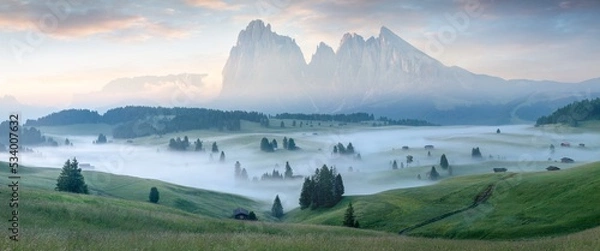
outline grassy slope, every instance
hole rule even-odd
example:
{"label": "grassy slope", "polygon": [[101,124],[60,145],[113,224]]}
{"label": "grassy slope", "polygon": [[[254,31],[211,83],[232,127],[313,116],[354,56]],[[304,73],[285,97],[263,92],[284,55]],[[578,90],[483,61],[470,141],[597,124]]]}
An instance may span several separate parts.
{"label": "grassy slope", "polygon": [[[144,179],[126,176],[84,170],[83,173],[89,188],[91,194],[144,202],[148,201],[149,189],[154,186],[158,188],[160,195],[160,204],[193,213],[216,218],[229,218],[233,210],[238,207],[243,207],[256,212],[261,216],[260,212],[265,206],[245,197],[193,188],[176,185],[157,180]],[[33,188],[51,191],[56,185],[56,181],[61,169],[49,168],[34,168],[22,167],[18,170],[22,176],[20,184],[28,189]],[[8,177],[8,168],[5,162],[0,162],[0,176]]]}
{"label": "grassy slope", "polygon": [[[71,194],[30,188],[21,192],[20,216],[21,238],[18,243],[11,242],[8,238],[0,238],[0,250],[199,250],[596,250],[600,248],[600,242],[596,238],[600,233],[600,228],[594,229],[563,237],[530,241],[471,241],[415,238],[364,230],[336,227],[295,224],[252,222],[243,222],[226,219],[217,219],[200,216],[165,206],[142,202],[96,196]],[[0,189],[0,201],[8,201],[8,188],[3,185]]]}
{"label": "grassy slope", "polygon": [[456,238],[524,238],[572,233],[600,225],[600,193],[596,193],[600,187],[600,163],[594,163],[557,172],[522,173],[516,174],[492,174],[461,177],[445,180],[433,186],[395,190],[367,196],[353,196],[345,198],[342,202],[332,209],[314,211],[297,209],[287,214],[285,221],[319,224],[340,225],[348,202],[352,201],[361,226],[365,228],[395,232],[433,217],[462,208],[472,203],[474,197],[489,184],[497,184],[490,201],[474,209],[413,231],[409,234],[422,236]]}

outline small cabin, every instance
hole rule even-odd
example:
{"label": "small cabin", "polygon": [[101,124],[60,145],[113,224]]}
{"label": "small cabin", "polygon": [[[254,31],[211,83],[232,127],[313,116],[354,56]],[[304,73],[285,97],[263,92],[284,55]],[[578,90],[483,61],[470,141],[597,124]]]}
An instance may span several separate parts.
{"label": "small cabin", "polygon": [[427,149],[434,149],[434,146],[432,145],[425,145],[424,148]]}
{"label": "small cabin", "polygon": [[550,166],[546,168],[546,170],[551,171],[557,171],[561,169],[555,166]]}
{"label": "small cabin", "polygon": [[493,170],[495,173],[506,172],[507,172],[507,168],[493,168]]}
{"label": "small cabin", "polygon": [[404,150],[408,150],[410,148],[407,146],[402,146],[403,151]]}
{"label": "small cabin", "polygon": [[580,143],[579,146],[581,148],[585,148],[585,144],[584,143]]}
{"label": "small cabin", "polygon": [[562,157],[564,158],[561,158],[561,163],[574,163],[574,160],[570,158],[566,157]]}
{"label": "small cabin", "polygon": [[249,211],[243,208],[238,208],[233,211],[233,217],[234,219],[243,220],[247,220],[249,217]]}
{"label": "small cabin", "polygon": [[566,142],[562,142],[564,143],[561,143],[561,147],[570,147],[570,143]]}

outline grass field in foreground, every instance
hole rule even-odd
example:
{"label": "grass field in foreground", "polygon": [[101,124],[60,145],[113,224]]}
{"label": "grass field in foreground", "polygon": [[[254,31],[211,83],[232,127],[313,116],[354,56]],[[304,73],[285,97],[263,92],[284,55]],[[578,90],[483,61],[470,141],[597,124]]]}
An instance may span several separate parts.
{"label": "grass field in foreground", "polygon": [[291,222],[332,225],[340,225],[348,202],[352,202],[361,227],[369,229],[396,232],[429,219],[470,205],[477,194],[491,184],[495,185],[494,193],[488,201],[478,207],[427,226],[413,230],[409,234],[416,236],[481,239],[515,239],[557,235],[576,232],[600,225],[600,180],[600,161],[582,166],[556,172],[512,173],[479,175],[451,178],[431,186],[394,190],[371,195],[346,197],[336,206],[330,209],[310,211],[296,209],[286,215],[285,220]]}
{"label": "grass field in foreground", "polygon": [[[20,195],[22,199],[19,209],[20,240],[17,244],[8,239],[8,231],[4,230],[5,238],[0,239],[0,250],[252,250],[484,250],[600,250],[600,227],[565,236],[525,241],[494,241],[434,239],[407,237],[381,232],[340,227],[282,223],[244,222],[227,219],[217,219],[200,216],[169,207],[143,202],[88,195],[81,195],[34,189],[22,190]],[[2,186],[0,190],[0,200],[6,202],[9,198],[8,187]],[[2,217],[8,217],[7,205],[2,205]],[[6,229],[7,223],[3,219],[2,229]]]}
{"label": "grass field in foreground", "polygon": [[[83,170],[83,174],[91,194],[105,197],[120,198],[133,201],[148,202],[150,188],[154,186],[158,188],[160,195],[160,199],[159,204],[183,210],[192,213],[215,218],[229,218],[235,208],[240,207],[255,211],[259,217],[269,220],[270,218],[266,212],[262,212],[269,205],[263,205],[250,199],[241,196],[193,188],[181,186],[157,180],[145,179],[134,177]],[[34,188],[49,191],[53,191],[56,185],[56,180],[60,174],[60,169],[52,168],[34,168],[22,167],[18,170],[23,178],[19,181],[23,189],[30,189]],[[8,168],[6,162],[0,162],[0,176],[8,177]]]}

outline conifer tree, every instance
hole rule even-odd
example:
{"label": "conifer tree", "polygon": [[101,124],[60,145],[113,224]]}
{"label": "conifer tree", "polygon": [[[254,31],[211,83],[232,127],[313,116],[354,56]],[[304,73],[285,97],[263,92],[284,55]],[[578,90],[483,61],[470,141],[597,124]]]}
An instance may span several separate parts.
{"label": "conifer tree", "polygon": [[152,187],[150,191],[149,197],[149,201],[153,203],[158,203],[159,199],[159,192],[157,188],[156,187]]}
{"label": "conifer tree", "polygon": [[212,152],[214,153],[218,153],[219,151],[219,149],[216,142],[213,142],[212,147]]}
{"label": "conifer tree", "polygon": [[220,157],[219,161],[221,162],[225,162],[225,156],[224,151],[221,151]]}
{"label": "conifer tree", "polygon": [[448,161],[445,154],[442,154],[442,155],[440,159],[440,165],[444,170],[448,169],[449,165]]}
{"label": "conifer tree", "polygon": [[289,166],[289,162],[286,161],[285,171],[284,176],[285,179],[291,179],[293,176],[293,171],[290,165]]}
{"label": "conifer tree", "polygon": [[302,187],[300,196],[299,201],[299,205],[300,203],[301,210],[308,208],[311,204],[312,200],[312,196],[313,192],[312,193],[313,184],[311,178],[307,177],[306,177]]}
{"label": "conifer tree", "polygon": [[78,161],[74,157],[72,161],[68,159],[65,163],[57,180],[57,184],[55,190],[60,191],[64,191],[74,193],[79,193],[88,194],[88,188],[85,183],[84,178],[81,172],[82,171],[78,166]]}
{"label": "conifer tree", "polygon": [[344,216],[343,226],[350,227],[354,227],[356,226],[356,222],[354,214],[354,210],[351,202],[349,203]]}
{"label": "conifer tree", "polygon": [[284,215],[283,208],[280,199],[278,195],[276,195],[276,197],[272,206],[271,210],[271,214],[273,217],[280,218]]}

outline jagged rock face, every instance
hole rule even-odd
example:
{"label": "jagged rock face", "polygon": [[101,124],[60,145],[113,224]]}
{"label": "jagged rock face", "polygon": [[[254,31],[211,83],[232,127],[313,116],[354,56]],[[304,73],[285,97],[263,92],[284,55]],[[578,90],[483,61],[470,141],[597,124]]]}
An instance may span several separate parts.
{"label": "jagged rock face", "polygon": [[452,71],[437,61],[418,50],[383,26],[378,37],[371,37],[366,40],[358,34],[345,34],[336,52],[328,45],[320,43],[309,64],[304,61],[303,55],[295,41],[289,37],[279,35],[272,31],[270,25],[266,25],[260,20],[253,21],[239,34],[237,44],[231,49],[230,56],[223,71],[223,96],[259,97],[269,93],[294,90],[319,99],[323,92],[328,92],[328,99],[376,100],[382,95],[390,96],[395,93],[419,90],[428,87],[445,84]]}
{"label": "jagged rock face", "polygon": [[[523,99],[543,90],[550,96],[554,96],[565,88],[563,84],[550,82],[546,83],[525,80],[519,81],[508,81],[491,76],[474,74],[459,67],[448,67],[417,49],[385,27],[382,27],[377,37],[371,37],[365,40],[361,35],[347,33],[343,36],[337,50],[323,43],[319,44],[308,65],[305,60],[299,47],[292,38],[279,35],[271,30],[271,26],[256,19],[240,32],[236,45],[231,49],[230,56],[223,70],[223,88],[221,100],[240,102],[247,98],[255,103],[255,109],[267,106],[278,107],[280,111],[342,112],[347,111],[361,111],[366,107],[373,110],[382,109],[394,110],[398,112],[401,106],[410,111],[415,110],[405,107],[407,100],[422,107],[426,105],[437,111],[453,109],[460,106],[467,107],[484,103],[491,105],[506,104],[517,99]],[[600,88],[596,87],[586,87],[593,92]],[[301,109],[288,109],[294,106]]]}
{"label": "jagged rock face", "polygon": [[265,25],[261,20],[255,20],[250,23],[245,30],[240,32],[237,43],[231,50],[229,58],[223,70],[223,89],[222,93],[225,95],[240,95],[244,96],[257,97],[272,91],[279,90],[301,85],[303,82],[303,73],[306,66],[301,50],[292,38],[281,36],[273,32],[270,25]]}

